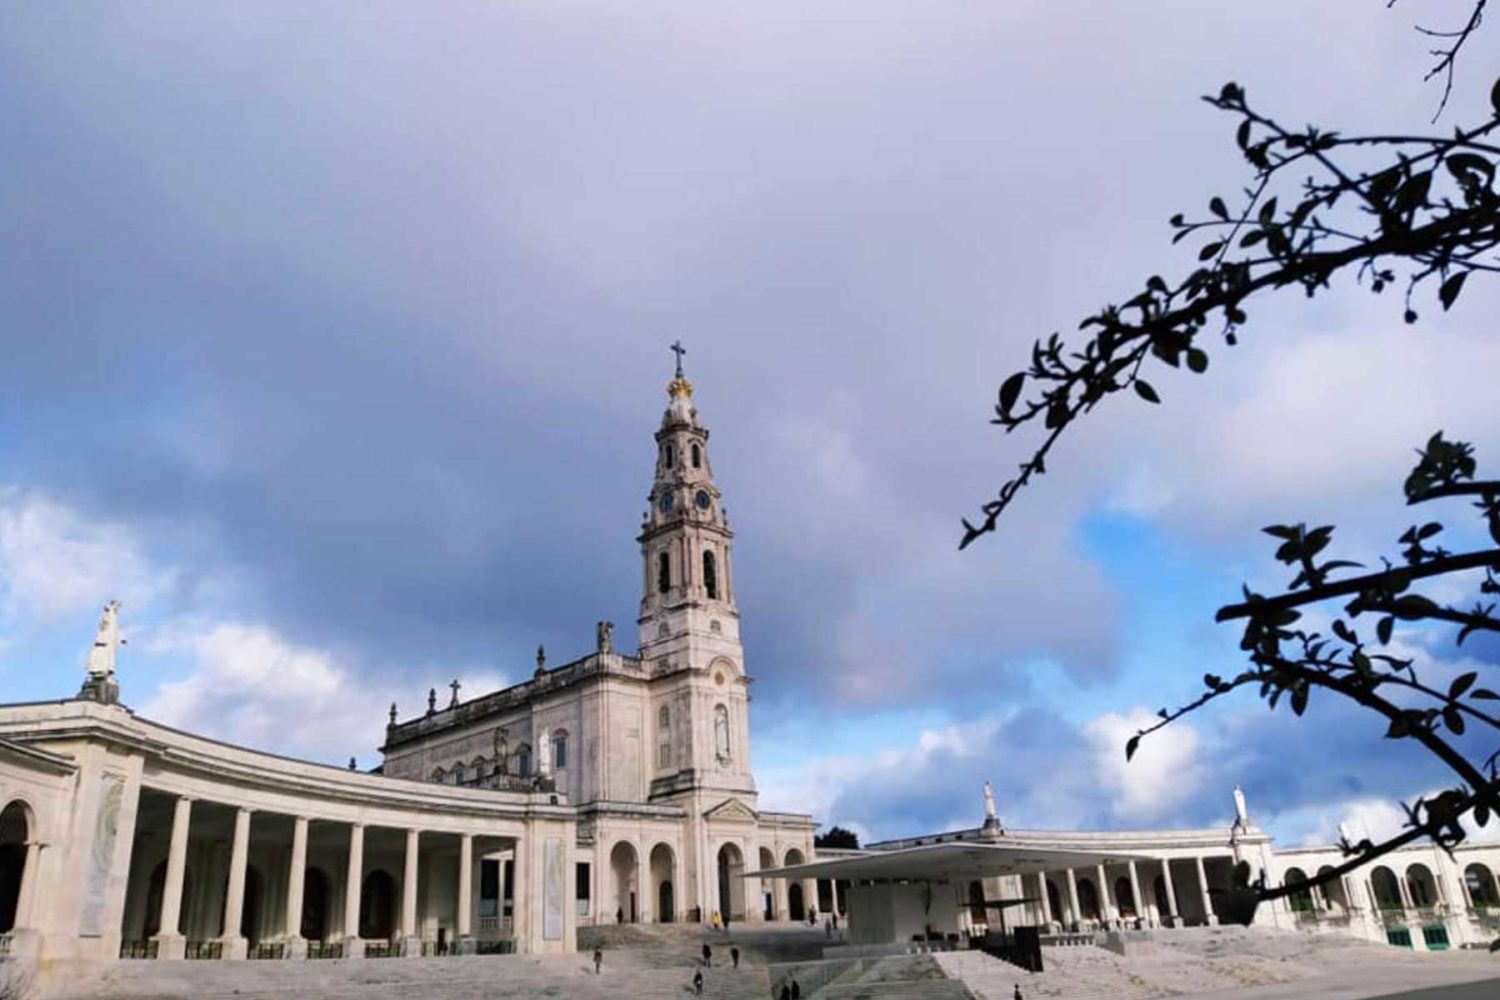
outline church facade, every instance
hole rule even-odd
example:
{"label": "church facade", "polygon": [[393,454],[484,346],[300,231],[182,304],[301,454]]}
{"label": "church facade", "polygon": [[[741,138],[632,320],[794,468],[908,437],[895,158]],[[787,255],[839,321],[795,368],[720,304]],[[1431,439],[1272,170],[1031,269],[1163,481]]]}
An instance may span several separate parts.
{"label": "church facade", "polygon": [[812,860],[815,825],[810,816],[760,810],[751,765],[747,675],[734,590],[731,533],[710,463],[709,441],[679,364],[656,440],[655,474],[639,536],[642,569],[637,652],[617,651],[611,623],[599,623],[593,653],[550,667],[540,650],[534,676],[503,690],[438,707],[435,691],[423,715],[400,721],[393,705],[379,767],[372,774],[299,761],[182,732],[139,717],[120,702],[114,662],[120,639],[116,604],[106,605],[80,694],[61,701],[0,705],[0,955],[54,962],[124,958],[303,958],[574,950],[577,927],[595,923],[797,919],[814,904],[812,882],[746,877],[746,872]]}

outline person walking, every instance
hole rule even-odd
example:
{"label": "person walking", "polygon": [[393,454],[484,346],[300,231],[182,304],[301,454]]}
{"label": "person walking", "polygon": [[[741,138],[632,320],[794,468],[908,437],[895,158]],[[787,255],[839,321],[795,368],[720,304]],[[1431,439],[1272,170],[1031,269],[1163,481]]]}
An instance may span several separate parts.
{"label": "person walking", "polygon": [[722,928],[725,934],[728,934],[730,926],[730,915],[726,912],[723,917],[722,924]]}
{"label": "person walking", "polygon": [[703,988],[703,975],[701,970],[695,970],[692,982],[693,989],[695,995],[701,995]]}
{"label": "person walking", "polygon": [[1015,983],[1013,993],[1013,1000],[1023,1000],[1022,994],[1017,983],[1016,985]]}
{"label": "person walking", "polygon": [[779,995],[779,1000],[791,1000],[791,993],[789,985],[783,982]]}
{"label": "person walking", "polygon": [[794,977],[791,983],[791,990],[790,994],[791,1000],[800,1000],[801,994],[800,985]]}
{"label": "person walking", "polygon": [[602,962],[602,951],[600,948],[596,947],[593,952],[593,958],[594,968],[596,976],[600,974]]}
{"label": "person walking", "polygon": [[740,952],[737,946],[732,946],[730,951],[733,968],[738,969],[740,958]]}
{"label": "person walking", "polygon": [[712,948],[709,944],[705,942],[702,947],[702,956],[705,967],[711,967]]}

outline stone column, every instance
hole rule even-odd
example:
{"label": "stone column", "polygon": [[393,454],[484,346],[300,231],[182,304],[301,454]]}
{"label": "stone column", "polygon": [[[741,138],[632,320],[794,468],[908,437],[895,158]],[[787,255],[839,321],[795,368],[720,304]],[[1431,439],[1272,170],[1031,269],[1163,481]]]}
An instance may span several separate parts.
{"label": "stone column", "polygon": [[37,840],[30,840],[25,845],[25,853],[22,865],[22,876],[17,896],[17,904],[13,932],[33,930],[36,886],[39,880],[38,870],[44,845]]}
{"label": "stone column", "polygon": [[1178,923],[1177,907],[1174,886],[1170,869],[1170,858],[1162,859],[1164,887],[1167,903],[1167,913],[1163,923],[1170,927],[1175,927]]}
{"label": "stone column", "polygon": [[1201,892],[1202,905],[1205,913],[1205,923],[1211,926],[1217,924],[1217,919],[1214,914],[1206,876],[1206,872],[1202,856],[1195,856],[1196,872]]}
{"label": "stone column", "polygon": [[360,959],[364,957],[363,942],[360,938],[360,918],[363,872],[364,839],[365,827],[361,824],[351,824],[345,890],[344,931],[344,958]]}
{"label": "stone column", "polygon": [[[459,954],[471,954],[476,950],[472,930],[473,901],[472,894],[473,856],[473,835],[463,834],[460,841],[459,867],[456,904],[457,908],[456,921],[456,944]],[[520,904],[519,898],[517,904],[518,908]]]}
{"label": "stone column", "polygon": [[421,941],[417,923],[418,877],[420,834],[418,830],[410,829],[406,835],[404,862],[404,872],[401,902],[401,953],[408,957],[421,957]]}
{"label": "stone column", "polygon": [[1096,877],[1098,884],[1098,891],[1101,924],[1118,918],[1118,911],[1116,906],[1111,903],[1111,894],[1107,874],[1103,865],[1096,865]]}
{"label": "stone column", "polygon": [[157,938],[159,959],[182,959],[185,955],[185,940],[181,932],[181,906],[193,799],[180,795],[175,802],[169,850],[163,886],[159,924],[160,929]]}
{"label": "stone column", "polygon": [[1071,922],[1075,931],[1081,929],[1082,919],[1077,890],[1076,879],[1073,868],[1066,869]]}
{"label": "stone column", "polygon": [[[511,934],[518,953],[526,952],[531,934],[531,919],[533,912],[530,902],[531,883],[530,860],[530,842],[527,838],[517,840],[513,849],[513,905]],[[594,868],[600,872],[595,879],[595,888],[601,886],[605,880],[596,860]],[[596,895],[594,901],[597,906],[602,908],[605,902]]]}
{"label": "stone column", "polygon": [[242,926],[251,817],[251,810],[240,807],[236,812],[229,866],[228,882],[225,894],[222,945],[222,957],[228,959],[243,959],[247,957],[247,940]]}
{"label": "stone column", "polygon": [[1136,864],[1133,859],[1127,863],[1129,880],[1133,897],[1133,902],[1136,918],[1144,923],[1146,921],[1147,907],[1142,897]]}
{"label": "stone column", "polygon": [[292,844],[288,868],[288,884],[285,915],[285,932],[288,958],[301,958],[306,956],[306,942],[301,935],[301,926],[305,895],[305,880],[308,826],[308,818],[298,815],[294,820]]}

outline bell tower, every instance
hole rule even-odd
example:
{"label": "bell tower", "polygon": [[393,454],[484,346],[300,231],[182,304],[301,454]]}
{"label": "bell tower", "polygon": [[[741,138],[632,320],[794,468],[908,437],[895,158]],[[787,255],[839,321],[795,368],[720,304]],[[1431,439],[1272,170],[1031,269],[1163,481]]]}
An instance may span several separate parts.
{"label": "bell tower", "polygon": [[638,623],[640,656],[656,679],[676,678],[657,722],[666,721],[670,731],[661,734],[655,773],[673,788],[716,788],[754,797],[748,748],[748,697],[732,571],[732,535],[712,471],[707,431],[693,402],[693,387],[682,369],[681,342],[671,345],[677,356],[675,376],[667,385],[668,404],[656,434],[655,472],[638,540],[643,562],[643,589]]}

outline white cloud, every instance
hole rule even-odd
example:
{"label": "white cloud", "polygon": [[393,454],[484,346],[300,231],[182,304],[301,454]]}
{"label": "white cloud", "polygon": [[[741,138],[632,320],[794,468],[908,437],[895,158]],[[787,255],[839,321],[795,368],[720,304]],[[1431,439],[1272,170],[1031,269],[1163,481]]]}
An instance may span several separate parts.
{"label": "white cloud", "polygon": [[[150,652],[187,654],[195,668],[185,679],[162,683],[140,712],[143,716],[171,726],[253,748],[339,763],[354,755],[367,764],[382,741],[388,708],[396,693],[389,679],[376,681],[353,662],[333,651],[294,644],[263,623],[174,623],[150,635]],[[461,696],[468,698],[504,686],[504,679],[490,671],[460,671]],[[437,669],[428,668],[424,686],[435,689],[440,707],[452,697]],[[424,706],[409,702],[401,712],[404,719],[417,714]]]}
{"label": "white cloud", "polygon": [[124,525],[91,519],[41,493],[0,486],[0,619],[11,619],[33,626],[68,617],[78,617],[80,630],[88,628],[90,614],[109,599],[118,599],[127,605],[145,605],[170,585],[174,573],[151,565],[137,536]]}
{"label": "white cloud", "polygon": [[1205,770],[1198,758],[1199,736],[1191,726],[1178,722],[1143,739],[1134,758],[1126,762],[1124,750],[1127,740],[1139,730],[1160,720],[1144,709],[1134,709],[1127,715],[1112,713],[1098,717],[1085,726],[1083,732],[1094,751],[1098,778],[1110,798],[1110,806],[1114,816],[1123,822],[1146,824],[1170,820],[1178,808],[1193,798],[1204,780]]}

